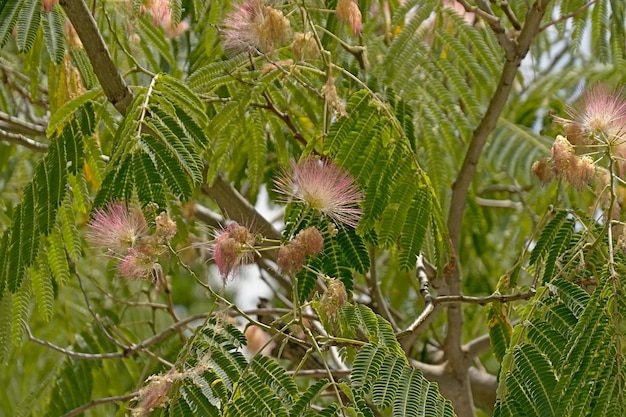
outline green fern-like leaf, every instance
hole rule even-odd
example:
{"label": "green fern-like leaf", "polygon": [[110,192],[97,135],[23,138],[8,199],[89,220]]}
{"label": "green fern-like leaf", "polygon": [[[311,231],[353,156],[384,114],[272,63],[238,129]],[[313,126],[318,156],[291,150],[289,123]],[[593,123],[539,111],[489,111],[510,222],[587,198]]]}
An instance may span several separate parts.
{"label": "green fern-like leaf", "polygon": [[64,27],[63,27],[65,19],[58,7],[54,7],[52,10],[44,14],[43,19],[43,32],[45,44],[52,61],[59,65],[63,61],[65,50],[65,40]]}
{"label": "green fern-like leaf", "polygon": [[102,89],[96,88],[85,93],[67,102],[53,113],[46,129],[46,134],[48,137],[52,137],[56,134],[60,134],[66,124],[72,121],[76,117],[79,110],[89,102],[94,100],[102,94]]}
{"label": "green fern-like leaf", "polygon": [[76,261],[82,256],[82,248],[80,234],[76,226],[75,221],[76,221],[73,209],[69,198],[66,198],[63,203],[59,211],[59,221],[62,239],[63,239],[63,244],[69,257],[72,261]]}
{"label": "green fern-like leaf", "polygon": [[202,388],[191,378],[187,378],[183,381],[183,385],[181,389],[181,395],[185,400],[190,410],[192,411],[193,415],[200,415],[210,417],[219,417],[220,413],[218,408],[212,404]]}
{"label": "green fern-like leaf", "polygon": [[363,272],[369,269],[370,265],[370,257],[364,242],[361,237],[358,236],[353,229],[341,227],[338,231],[336,238],[341,249],[348,264],[358,272]]}
{"label": "green fern-like leaf", "polygon": [[401,268],[408,270],[413,268],[427,236],[429,226],[429,222],[432,212],[431,208],[433,195],[426,187],[421,187],[413,199],[408,211],[403,231],[400,240],[400,250],[399,259]]}
{"label": "green fern-like leaf", "polygon": [[[400,417],[453,416],[454,414],[451,403],[439,395],[437,385],[428,382],[419,370],[409,367],[405,367],[401,375],[399,387],[393,402],[393,417]],[[433,401],[435,397],[437,400]]]}
{"label": "green fern-like leaf", "polygon": [[21,2],[21,6],[17,19],[17,35],[16,40],[19,51],[23,53],[28,52],[33,46],[39,27],[41,19],[42,3],[35,0],[26,0]]}
{"label": "green fern-like leaf", "polygon": [[10,37],[17,21],[19,12],[22,7],[22,3],[26,0],[21,0],[17,1],[9,1],[3,2],[0,6],[0,47],[3,47]]}
{"label": "green fern-like leaf", "polygon": [[45,322],[49,321],[52,315],[54,300],[54,293],[49,266],[43,250],[39,250],[39,255],[35,263],[29,267],[29,275],[31,280],[32,292],[34,294],[40,316]]}
{"label": "green fern-like leaf", "polygon": [[8,280],[8,287],[11,292],[15,293],[21,285],[25,272],[25,268],[32,264],[34,258],[39,247],[38,240],[38,233],[35,212],[35,208],[34,193],[32,183],[29,183],[24,190],[22,201],[16,208],[12,224],[12,230],[11,234],[12,240],[10,245],[9,260],[7,268]]}
{"label": "green fern-like leaf", "polygon": [[161,208],[166,208],[165,194],[161,178],[150,156],[144,152],[140,151],[135,153],[132,157],[133,174],[139,200],[144,203],[151,202],[155,203]]}
{"label": "green fern-like leaf", "polygon": [[377,378],[384,360],[386,352],[385,348],[378,348],[376,345],[368,344],[360,348],[353,363],[353,370],[351,380],[351,384],[355,389],[360,390],[366,393],[370,391],[372,384]]}
{"label": "green fern-like leaf", "polygon": [[549,282],[556,274],[558,265],[557,261],[570,246],[570,242],[572,238],[575,222],[573,219],[568,218],[563,223],[559,229],[555,233],[553,242],[551,242],[550,248],[546,259],[543,277],[543,282]]}
{"label": "green fern-like leaf", "polygon": [[27,274],[22,285],[15,293],[11,294],[11,307],[12,307],[10,323],[11,323],[11,340],[14,346],[20,346],[22,339],[30,313],[29,309],[32,295],[30,282],[30,278]]}
{"label": "green fern-like leaf", "polygon": [[406,365],[406,361],[400,357],[390,356],[386,356],[380,369],[380,373],[372,389],[372,399],[375,405],[382,409],[388,408],[392,403],[400,384],[402,372]]}
{"label": "green fern-like leaf", "polygon": [[531,253],[528,264],[533,265],[545,255],[549,250],[551,244],[554,240],[556,234],[566,220],[568,214],[567,211],[562,210],[556,212],[553,217],[546,225],[543,229]]}
{"label": "green fern-like leaf", "polygon": [[46,252],[48,264],[57,283],[61,285],[68,285],[70,276],[69,266],[66,253],[63,242],[63,238],[59,229],[58,228],[48,235],[47,241]]}
{"label": "green fern-like leaf", "polygon": [[287,409],[279,397],[273,392],[271,388],[261,381],[261,379],[254,373],[246,373],[237,385],[241,391],[242,396],[256,411],[257,415],[270,417],[274,416],[279,417],[287,417],[288,413]]}
{"label": "green fern-like leaf", "polygon": [[47,416],[52,417],[62,415],[69,411],[86,403],[90,400],[93,387],[93,379],[91,362],[87,361],[68,358],[60,369],[51,393]]}
{"label": "green fern-like leaf", "polygon": [[137,20],[137,29],[141,39],[141,46],[146,56],[150,62],[155,72],[159,72],[161,69],[159,55],[164,58],[170,68],[174,70],[178,68],[176,60],[173,54],[171,46],[165,36],[163,29],[159,26],[153,25],[149,16],[144,15]]}
{"label": "green fern-like leaf", "polygon": [[265,385],[272,389],[273,392],[281,397],[286,404],[291,403],[293,399],[298,393],[298,389],[293,379],[287,375],[285,369],[281,367],[278,363],[262,355],[256,355],[250,363],[250,370],[255,373]]}
{"label": "green fern-like leaf", "polygon": [[292,407],[291,406],[289,417],[298,417],[303,416],[314,399],[318,396],[328,387],[329,383],[328,379],[321,379],[308,387],[305,392],[303,392]]}
{"label": "green fern-like leaf", "polygon": [[[618,408],[612,404],[624,404],[623,400],[614,397],[605,404],[607,393],[615,391],[615,380],[604,376],[623,372],[624,365],[616,356],[617,341],[611,319],[612,310],[606,308],[613,286],[607,278],[590,294],[570,282],[558,279],[547,285],[549,291],[537,292],[549,296],[538,303],[535,312],[531,311],[526,324],[515,331],[512,340],[522,340],[511,348],[510,363],[504,360],[499,391],[499,397],[494,416],[542,415],[551,416],[583,416],[593,412],[602,415],[619,415]],[[520,339],[525,329],[528,337]],[[597,413],[598,408],[606,410]]]}

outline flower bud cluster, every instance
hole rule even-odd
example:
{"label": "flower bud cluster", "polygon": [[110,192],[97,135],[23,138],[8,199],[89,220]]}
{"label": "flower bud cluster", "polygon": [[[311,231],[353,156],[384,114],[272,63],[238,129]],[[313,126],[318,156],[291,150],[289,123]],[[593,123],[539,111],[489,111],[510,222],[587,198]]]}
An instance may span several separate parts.
{"label": "flower bud cluster", "polygon": [[575,188],[581,191],[585,184],[594,179],[595,170],[595,166],[592,159],[587,156],[578,156],[575,152],[573,145],[565,137],[558,135],[553,145],[550,158],[540,160],[535,162],[532,167],[532,172],[538,177],[541,182],[545,184],[558,177],[563,178]]}
{"label": "flower bud cluster", "polygon": [[324,239],[320,232],[314,227],[310,227],[299,232],[297,236],[288,244],[280,247],[277,260],[278,265],[285,273],[294,274],[301,270],[307,256],[314,256],[319,254],[323,251]]}
{"label": "flower bud cluster", "polygon": [[236,270],[242,265],[252,263],[254,259],[255,250],[254,248],[256,237],[244,226],[242,226],[235,222],[230,222],[222,232],[217,235],[212,246],[213,256],[216,265],[225,284]]}
{"label": "flower bud cluster", "polygon": [[338,279],[327,279],[327,288],[320,301],[320,306],[329,319],[335,321],[338,310],[347,302],[348,296],[344,283]]}
{"label": "flower bud cluster", "polygon": [[151,277],[160,269],[159,259],[167,252],[167,247],[177,232],[176,223],[164,212],[155,217],[155,232],[151,234],[142,211],[138,208],[130,209],[123,203],[117,201],[109,203],[104,209],[96,209],[88,226],[86,237],[89,241],[103,248],[112,256],[119,259],[118,272],[124,277],[137,279]]}

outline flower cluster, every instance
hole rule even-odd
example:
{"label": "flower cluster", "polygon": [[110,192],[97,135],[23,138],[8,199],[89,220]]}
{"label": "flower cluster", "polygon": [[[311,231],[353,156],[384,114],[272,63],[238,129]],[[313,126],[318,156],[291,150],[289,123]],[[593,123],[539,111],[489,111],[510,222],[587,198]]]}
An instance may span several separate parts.
{"label": "flower cluster", "polygon": [[242,265],[252,263],[256,252],[254,248],[256,238],[246,227],[242,226],[235,222],[230,222],[225,229],[217,235],[212,246],[213,257],[216,265],[225,284],[236,270]]}
{"label": "flower cluster", "polygon": [[319,254],[323,251],[324,240],[320,232],[315,227],[310,227],[299,232],[297,236],[288,244],[280,247],[277,260],[278,266],[284,271],[288,273],[294,274],[301,270],[307,256],[314,256]]}
{"label": "flower cluster", "polygon": [[290,34],[290,22],[280,11],[264,4],[264,0],[244,0],[231,12],[227,16],[224,21],[224,28],[222,35],[225,51],[234,54],[258,50],[265,53],[273,53],[276,47],[284,45],[287,41]]}
{"label": "flower cluster", "polygon": [[[532,171],[544,184],[555,178],[563,178],[575,188],[580,190],[587,183],[595,177],[598,171],[590,157],[580,155],[591,150],[604,148],[612,161],[616,161],[621,176],[626,172],[626,165],[624,161],[626,154],[626,101],[622,96],[621,90],[609,91],[604,85],[596,85],[584,94],[580,106],[569,108],[568,113],[571,118],[554,117],[555,122],[563,127],[564,136],[558,135],[552,147],[551,156],[533,164]],[[606,179],[602,175],[598,184],[606,184]]]}
{"label": "flower cluster", "polygon": [[182,21],[175,25],[174,23],[171,6],[169,0],[147,0],[142,9],[143,11],[148,13],[152,16],[153,24],[156,26],[160,25],[164,29],[166,36],[172,39],[177,37],[189,29],[188,22]]}
{"label": "flower cluster", "polygon": [[362,199],[362,195],[357,184],[352,176],[342,168],[327,160],[320,160],[313,158],[307,158],[297,163],[293,161],[291,172],[285,172],[276,181],[276,190],[286,197],[286,201],[295,200],[304,204],[309,208],[315,210],[337,222],[356,228],[363,211],[357,205]]}
{"label": "flower cluster", "polygon": [[327,288],[320,300],[320,307],[324,313],[330,320],[334,322],[340,308],[347,302],[348,296],[344,283],[338,279],[327,278]]}
{"label": "flower cluster", "polygon": [[151,234],[144,216],[139,208],[131,209],[119,201],[109,203],[105,208],[96,209],[88,226],[86,237],[90,242],[103,248],[112,256],[119,259],[118,272],[123,276],[134,279],[153,277],[155,273],[160,270],[159,258],[166,252],[167,246],[175,235],[177,230],[175,222],[164,212],[155,217],[155,231]]}
{"label": "flower cluster", "polygon": [[291,48],[295,56],[299,59],[303,61],[309,61],[317,58],[320,54],[320,50],[315,38],[312,32],[303,33],[299,32],[294,35],[294,38],[291,44]]}
{"label": "flower cluster", "polygon": [[558,135],[552,147],[551,157],[535,162],[532,167],[532,171],[539,179],[544,184],[557,177],[563,178],[575,188],[581,190],[585,184],[594,178],[595,170],[595,166],[592,159],[587,156],[579,156],[575,153],[574,148],[565,137]]}

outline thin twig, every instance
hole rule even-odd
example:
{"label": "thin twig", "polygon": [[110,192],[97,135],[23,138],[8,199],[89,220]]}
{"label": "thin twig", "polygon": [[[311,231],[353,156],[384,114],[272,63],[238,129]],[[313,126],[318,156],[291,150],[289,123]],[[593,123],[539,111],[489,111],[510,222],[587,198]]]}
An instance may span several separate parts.
{"label": "thin twig", "polygon": [[597,0],[591,0],[584,4],[580,7],[574,11],[570,13],[564,15],[559,18],[549,22],[539,28],[539,32],[541,32],[548,28],[571,18],[597,2]]}
{"label": "thin twig", "polygon": [[143,350],[148,347],[158,343],[162,341],[172,333],[174,333],[180,328],[194,321],[206,319],[209,314],[203,313],[190,316],[181,320],[149,338],[139,343],[126,347],[123,351],[102,353],[95,354],[91,353],[78,352],[58,346],[50,342],[38,338],[33,335],[28,325],[25,325],[25,327],[29,340],[36,343],[69,356],[87,360],[98,360],[124,358],[131,356]]}
{"label": "thin twig", "polygon": [[134,391],[133,393],[124,395],[108,397],[103,398],[95,399],[72,410],[62,415],[61,417],[74,417],[79,415],[83,413],[87,410],[99,405],[104,404],[115,402],[125,402],[133,399],[137,397],[139,393]]}
{"label": "thin twig", "polygon": [[503,1],[499,3],[500,8],[502,9],[511,23],[512,26],[518,31],[520,31],[522,27],[519,21],[515,15],[508,2],[507,1]]}
{"label": "thin twig", "polygon": [[520,292],[512,294],[502,295],[504,294],[494,294],[482,297],[461,295],[455,295],[439,296],[434,299],[434,304],[453,303],[464,303],[484,305],[491,302],[505,303],[518,300],[526,300],[532,298],[536,293],[536,289],[531,289],[526,292]]}
{"label": "thin twig", "polygon": [[390,312],[389,308],[380,288],[376,271],[376,258],[375,247],[370,245],[369,249],[370,261],[370,269],[369,274],[366,274],[370,295],[376,304],[378,311],[389,322],[396,333],[399,329],[399,328]]}
{"label": "thin twig", "polygon": [[38,142],[18,133],[14,133],[10,132],[0,129],[0,141],[3,141],[23,146],[29,149],[33,150],[37,152],[45,152],[48,150],[48,146],[46,144]]}

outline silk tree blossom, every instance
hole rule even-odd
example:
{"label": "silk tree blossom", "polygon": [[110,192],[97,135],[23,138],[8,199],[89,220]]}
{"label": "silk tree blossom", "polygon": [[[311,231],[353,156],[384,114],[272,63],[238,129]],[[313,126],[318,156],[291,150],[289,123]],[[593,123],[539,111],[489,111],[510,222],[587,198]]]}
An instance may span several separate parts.
{"label": "silk tree blossom", "polygon": [[277,191],[285,196],[287,201],[296,200],[317,211],[337,222],[356,228],[363,211],[358,207],[363,195],[354,179],[347,171],[328,160],[320,160],[313,158],[307,158],[297,163],[292,161],[292,172],[283,174],[275,181]]}
{"label": "silk tree blossom", "polygon": [[144,216],[139,208],[131,209],[119,201],[109,203],[105,208],[100,208],[95,210],[92,220],[88,223],[87,240],[103,248],[111,255],[119,260],[118,271],[121,276],[133,279],[151,278],[155,279],[161,271],[160,258],[166,253],[170,242],[176,234],[176,224],[164,211],[155,218],[155,232],[151,234]]}
{"label": "silk tree blossom", "polygon": [[601,136],[606,143],[615,145],[622,156],[626,155],[626,147],[624,143],[626,139],[626,103],[621,90],[609,91],[604,85],[596,85],[583,96],[581,107],[571,108],[568,112],[571,119],[557,117],[553,119],[565,127],[565,135],[573,145],[583,145],[588,143],[590,138]]}
{"label": "silk tree blossom", "polygon": [[281,11],[266,5],[263,0],[242,0],[233,11],[228,14],[223,22],[222,38],[225,51],[234,54],[245,52],[251,52],[257,49],[265,53],[273,53],[276,47],[286,43],[290,34],[290,22]]}
{"label": "silk tree blossom", "polygon": [[252,263],[256,252],[254,246],[256,238],[246,227],[242,226],[235,222],[230,222],[224,230],[217,235],[212,246],[213,258],[222,278],[224,284],[226,284],[236,270],[242,265]]}
{"label": "silk tree blossom", "polygon": [[91,220],[88,224],[88,231],[86,235],[87,240],[99,246],[116,255],[124,255],[128,248],[134,246],[147,237],[149,232],[147,224],[142,212],[138,209],[130,210],[122,203],[118,201],[110,202],[105,208],[100,208],[96,209]]}

